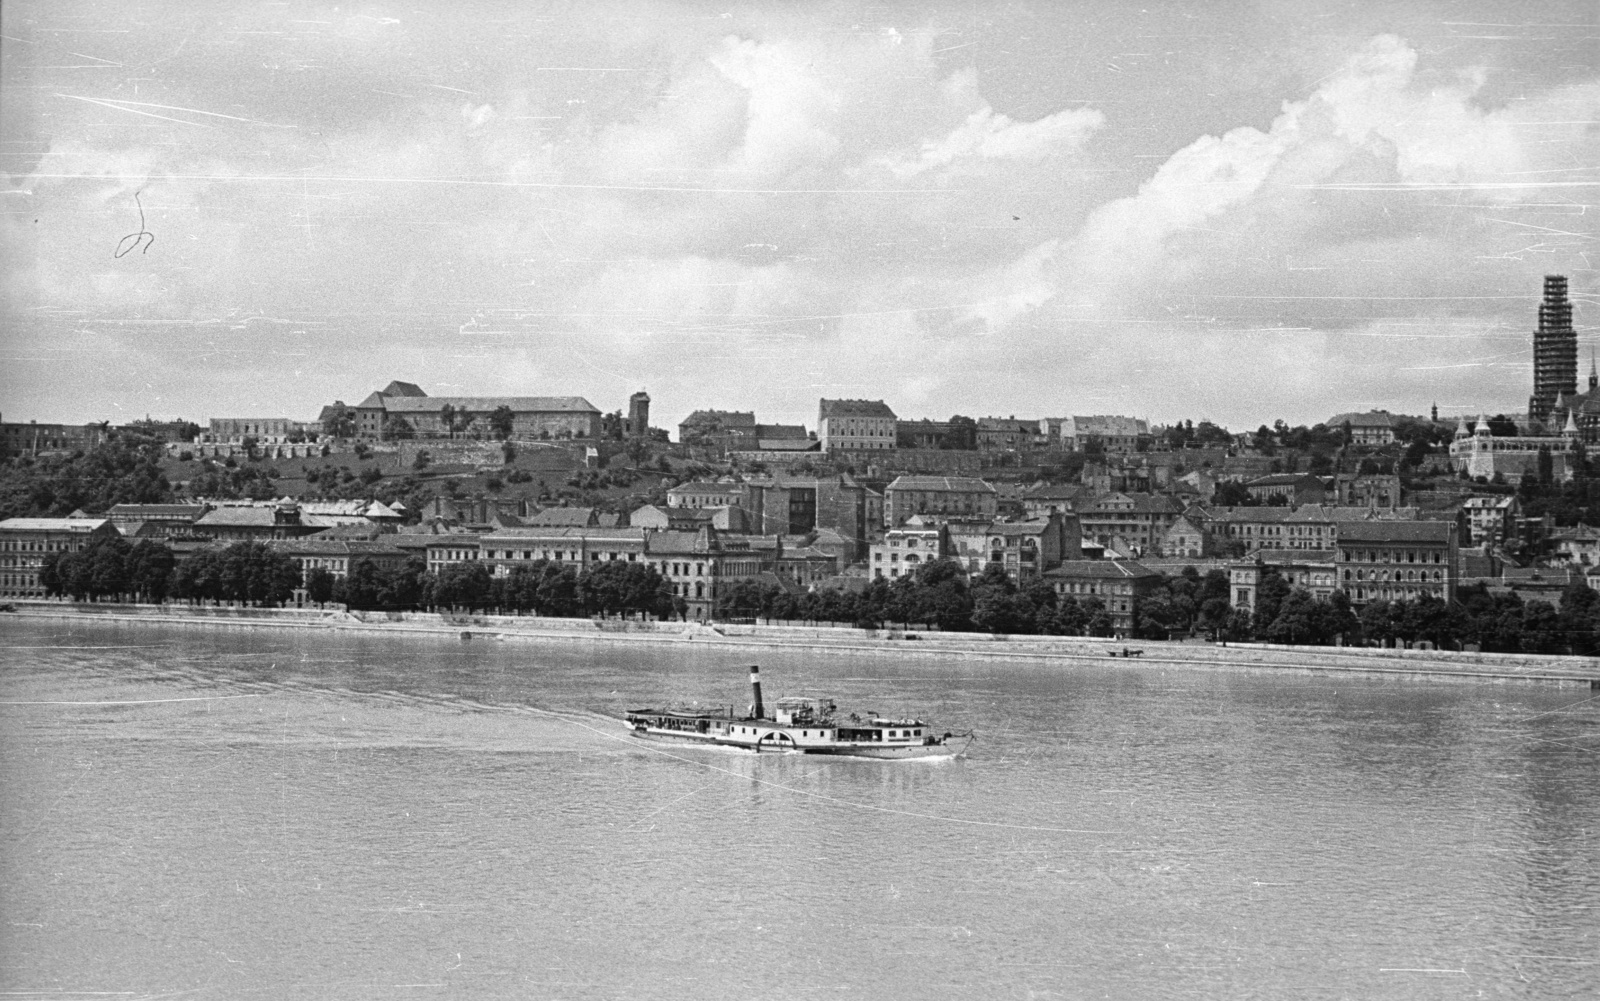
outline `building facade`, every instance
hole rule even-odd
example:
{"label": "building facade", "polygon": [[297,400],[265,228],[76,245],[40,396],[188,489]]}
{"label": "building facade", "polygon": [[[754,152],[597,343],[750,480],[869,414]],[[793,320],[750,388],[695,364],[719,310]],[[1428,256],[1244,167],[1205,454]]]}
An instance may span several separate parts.
{"label": "building facade", "polygon": [[101,539],[117,537],[118,532],[109,519],[61,518],[13,518],[0,521],[0,597],[17,598],[43,598],[46,591],[38,578],[46,559],[54,555],[81,551]]}
{"label": "building facade", "polygon": [[898,527],[915,515],[932,515],[973,520],[993,520],[998,514],[998,496],[994,487],[979,478],[906,475],[898,477],[885,488],[884,496],[886,528]]}
{"label": "building facade", "polygon": [[1112,493],[1085,504],[1080,504],[1078,514],[1084,537],[1101,544],[1108,544],[1115,538],[1123,539],[1139,554],[1157,554],[1166,533],[1183,513],[1183,505],[1172,497],[1140,493]]}
{"label": "building facade", "polygon": [[1454,600],[1459,551],[1458,530],[1455,521],[1365,521],[1342,526],[1336,550],[1339,584],[1354,605],[1361,606],[1376,600],[1414,600],[1426,594],[1447,601]]}
{"label": "building facade", "polygon": [[415,384],[395,381],[352,408],[358,436],[381,438],[390,419],[403,420],[413,436],[427,438],[451,438],[459,435],[485,437],[490,435],[489,418],[503,406],[512,412],[511,438],[523,440],[597,440],[601,434],[601,412],[583,397],[430,397]]}
{"label": "building facade", "polygon": [[913,573],[928,562],[942,558],[949,553],[949,533],[944,525],[932,520],[925,522],[921,517],[912,517],[905,525],[885,531],[883,539],[870,547],[869,564],[873,578],[895,578]]}
{"label": "building facade", "polygon": [[80,425],[0,422],[0,458],[56,452],[87,451],[104,443],[109,437],[108,425],[104,424],[88,424]]}
{"label": "building facade", "polygon": [[1337,430],[1348,428],[1350,435],[1350,445],[1375,446],[1390,444],[1395,440],[1393,416],[1386,411],[1370,411],[1363,413],[1344,413],[1335,415],[1325,422],[1326,427]]}
{"label": "building facade", "polygon": [[1059,599],[1071,598],[1080,602],[1088,598],[1100,599],[1112,620],[1114,630],[1118,636],[1130,636],[1135,626],[1139,603],[1158,586],[1161,575],[1134,560],[1075,560],[1067,561],[1045,573],[1044,578],[1055,590]]}
{"label": "building facade", "polygon": [[840,399],[836,400],[822,399],[819,404],[818,437],[822,452],[845,451],[885,450],[897,448],[897,418],[893,411],[882,401]]}

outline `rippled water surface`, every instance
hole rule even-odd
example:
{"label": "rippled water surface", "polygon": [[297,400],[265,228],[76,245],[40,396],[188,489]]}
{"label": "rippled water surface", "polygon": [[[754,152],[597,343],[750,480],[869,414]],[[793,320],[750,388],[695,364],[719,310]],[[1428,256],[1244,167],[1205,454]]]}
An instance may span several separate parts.
{"label": "rippled water surface", "polygon": [[1586,689],[1173,670],[1087,662],[1063,668],[966,660],[762,655],[768,694],[830,693],[849,706],[921,714],[941,729],[976,728],[980,739],[966,759],[934,763],[797,758],[639,743],[605,714],[673,699],[745,704],[747,653],[684,645],[645,648],[10,621],[0,622],[0,912],[0,993],[53,998],[697,998],[1600,997],[1600,703]]}

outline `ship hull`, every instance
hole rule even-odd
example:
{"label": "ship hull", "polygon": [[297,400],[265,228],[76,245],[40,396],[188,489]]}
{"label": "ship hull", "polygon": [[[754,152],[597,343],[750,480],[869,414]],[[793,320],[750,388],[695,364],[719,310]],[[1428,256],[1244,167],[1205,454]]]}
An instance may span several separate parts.
{"label": "ship hull", "polygon": [[[659,729],[629,725],[629,732],[638,739],[694,745],[726,747],[761,753],[801,754],[879,759],[911,759],[956,757],[966,752],[974,739],[969,733],[934,739],[933,743],[897,744],[838,742],[823,745],[765,740],[737,740],[713,734]],[[767,735],[779,732],[768,730]]]}

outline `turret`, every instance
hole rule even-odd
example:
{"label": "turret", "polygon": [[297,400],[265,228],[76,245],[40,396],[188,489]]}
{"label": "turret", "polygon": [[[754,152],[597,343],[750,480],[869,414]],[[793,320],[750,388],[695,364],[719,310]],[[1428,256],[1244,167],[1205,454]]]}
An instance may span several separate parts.
{"label": "turret", "polygon": [[1569,408],[1567,415],[1566,424],[1563,431],[1563,435],[1571,439],[1576,439],[1579,435],[1579,429],[1573,413]]}
{"label": "turret", "polygon": [[1467,425],[1466,419],[1464,413],[1459,417],[1457,426],[1454,437],[1458,439],[1469,437],[1471,433]]}
{"label": "turret", "polygon": [[1488,420],[1486,413],[1480,413],[1475,430],[1475,436],[1482,438],[1486,438],[1490,436],[1490,432]]}

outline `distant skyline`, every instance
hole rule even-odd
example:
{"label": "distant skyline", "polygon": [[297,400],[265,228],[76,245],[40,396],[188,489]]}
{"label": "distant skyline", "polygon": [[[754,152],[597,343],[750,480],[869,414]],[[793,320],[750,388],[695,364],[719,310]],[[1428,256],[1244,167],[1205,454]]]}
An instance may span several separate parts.
{"label": "distant skyline", "polygon": [[901,417],[1126,415],[1250,428],[1279,418],[1308,425],[1345,410],[1489,414],[1525,408],[1543,275],[1569,276],[1584,384],[1596,341],[1595,196],[1600,183],[1600,18],[1592,2],[1203,3],[523,3],[420,0],[362,4],[14,0],[0,12],[0,412],[7,421],[314,415],[400,378],[437,395],[581,395],[609,413],[646,388],[656,425],[670,428],[695,408],[755,410],[762,422],[815,424],[819,397],[883,398]]}

